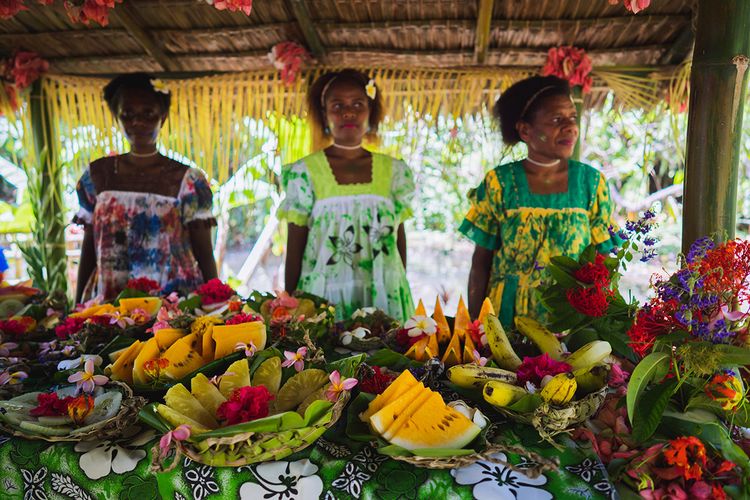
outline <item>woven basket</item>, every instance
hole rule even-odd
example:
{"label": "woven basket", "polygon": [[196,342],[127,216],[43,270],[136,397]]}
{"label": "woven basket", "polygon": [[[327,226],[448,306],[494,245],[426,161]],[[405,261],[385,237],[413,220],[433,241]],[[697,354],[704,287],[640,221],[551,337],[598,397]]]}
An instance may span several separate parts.
{"label": "woven basket", "polygon": [[90,438],[103,439],[121,436],[123,430],[133,424],[137,419],[138,413],[146,402],[144,398],[134,396],[132,390],[125,383],[111,381],[104,387],[111,388],[115,387],[121,391],[123,395],[121,406],[119,412],[109,419],[101,422],[98,426],[81,433],[72,433],[66,436],[47,436],[36,434],[30,434],[22,430],[7,426],[4,422],[0,422],[0,431],[15,436],[31,440],[41,440],[51,442],[79,442]]}
{"label": "woven basket", "polygon": [[286,431],[257,433],[249,432],[221,438],[208,438],[201,440],[176,442],[177,453],[167,466],[159,455],[159,445],[157,444],[152,451],[151,470],[157,472],[168,472],[178,464],[181,454],[198,463],[218,467],[226,466],[234,467],[263,462],[280,460],[313,444],[324,432],[338,421],[350,397],[349,393],[345,392],[323,417],[318,420],[315,425]]}
{"label": "woven basket", "polygon": [[603,404],[607,393],[606,386],[595,392],[590,394],[583,398],[572,402],[562,407],[553,406],[545,402],[531,413],[522,414],[501,408],[496,409],[511,419],[525,424],[532,425],[539,433],[542,438],[554,445],[553,437],[559,434],[571,431],[572,428],[593,416]]}

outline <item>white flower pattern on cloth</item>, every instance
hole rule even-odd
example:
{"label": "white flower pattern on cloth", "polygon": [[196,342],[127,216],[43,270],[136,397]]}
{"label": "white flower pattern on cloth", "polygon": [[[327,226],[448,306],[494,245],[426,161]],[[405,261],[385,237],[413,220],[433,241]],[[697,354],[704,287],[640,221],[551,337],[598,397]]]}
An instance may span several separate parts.
{"label": "white flower pattern on cloth", "polygon": [[190,458],[185,458],[184,465],[183,475],[191,490],[194,500],[202,500],[210,495],[219,493],[219,486],[215,479],[215,469],[208,465],[204,465],[193,462]]}
{"label": "white flower pattern on cloth", "polygon": [[42,467],[35,472],[25,469],[21,469],[24,486],[24,500],[46,500],[47,496],[44,490],[44,485],[47,474],[47,467]]}
{"label": "white flower pattern on cloth", "polygon": [[146,451],[141,447],[155,438],[154,430],[148,430],[139,434],[141,428],[137,426],[131,426],[124,431],[121,437],[111,440],[98,441],[94,440],[88,441],[82,441],[76,444],[74,448],[76,452],[82,453],[78,464],[88,478],[95,480],[103,478],[113,472],[117,474],[133,471],[141,460],[146,457]]}
{"label": "white flower pattern on cloth", "polygon": [[[466,467],[451,470],[451,474],[457,483],[463,485],[473,485],[473,495],[477,500],[487,499],[522,498],[526,500],[553,500],[553,495],[549,492],[544,490],[544,486],[547,482],[547,478],[543,474],[533,479],[523,474],[512,470],[502,465],[483,461],[479,461]],[[496,453],[492,457],[507,462],[507,456],[502,453]]]}
{"label": "white flower pattern on cloth", "polygon": [[245,482],[239,489],[240,499],[246,500],[265,499],[296,500],[318,499],[323,491],[323,483],[320,477],[316,474],[319,468],[308,459],[292,462],[281,461],[265,463],[249,468],[259,483]]}

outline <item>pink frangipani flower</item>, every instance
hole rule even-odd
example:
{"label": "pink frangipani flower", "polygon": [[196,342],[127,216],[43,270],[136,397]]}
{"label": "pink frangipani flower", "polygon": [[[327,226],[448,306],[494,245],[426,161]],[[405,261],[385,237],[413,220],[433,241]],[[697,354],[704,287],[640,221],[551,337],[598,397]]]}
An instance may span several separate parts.
{"label": "pink frangipani flower", "polygon": [[304,369],[304,365],[305,357],[307,353],[307,347],[302,346],[296,352],[284,351],[285,361],[283,361],[281,366],[285,368],[288,367],[293,366],[298,373]]}
{"label": "pink frangipani flower", "polygon": [[96,386],[104,385],[109,381],[108,377],[101,375],[96,375],[94,372],[95,368],[94,359],[88,359],[85,363],[84,371],[80,371],[73,374],[68,377],[68,382],[76,384],[78,391],[82,391],[86,393],[91,393],[95,390]]}
{"label": "pink frangipani flower", "polygon": [[334,370],[329,377],[331,383],[330,386],[326,391],[326,398],[332,402],[336,402],[342,392],[350,390],[358,384],[358,380],[354,378],[347,378],[342,380],[338,370]]}
{"label": "pink frangipani flower", "polygon": [[185,423],[172,430],[163,435],[159,442],[159,447],[160,451],[159,458],[163,459],[168,455],[172,441],[178,442],[187,440],[191,434],[191,427]]}

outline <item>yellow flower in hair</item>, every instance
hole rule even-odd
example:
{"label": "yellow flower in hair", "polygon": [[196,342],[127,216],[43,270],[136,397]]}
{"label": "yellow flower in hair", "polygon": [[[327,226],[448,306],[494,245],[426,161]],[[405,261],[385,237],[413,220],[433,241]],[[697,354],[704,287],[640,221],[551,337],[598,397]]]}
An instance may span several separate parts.
{"label": "yellow flower in hair", "polygon": [[366,95],[372,100],[374,100],[376,96],[377,90],[375,85],[375,81],[372,79],[370,79],[365,87]]}
{"label": "yellow flower in hair", "polygon": [[170,92],[168,88],[166,83],[163,80],[159,79],[151,79],[150,82],[154,90],[154,91],[159,92],[165,94],[169,94]]}

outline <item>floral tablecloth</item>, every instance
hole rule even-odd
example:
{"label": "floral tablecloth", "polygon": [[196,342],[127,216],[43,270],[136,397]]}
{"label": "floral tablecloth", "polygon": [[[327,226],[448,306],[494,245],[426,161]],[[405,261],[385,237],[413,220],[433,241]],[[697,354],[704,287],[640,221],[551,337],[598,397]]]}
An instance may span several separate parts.
{"label": "floral tablecloth", "polygon": [[[61,499],[97,499],[146,500],[158,498],[206,500],[231,498],[254,499],[424,499],[455,498],[547,500],[552,499],[616,499],[617,495],[596,455],[589,449],[579,448],[570,440],[562,451],[541,443],[534,430],[521,426],[509,426],[503,432],[504,437],[547,457],[559,456],[561,468],[534,479],[500,465],[484,462],[454,470],[427,470],[379,455],[370,444],[347,440],[340,425],[331,429],[313,446],[282,461],[234,468],[213,468],[182,458],[179,465],[171,472],[156,474],[149,471],[151,449],[157,437],[151,429],[134,425],[120,438],[113,440],[55,444],[0,436],[0,498],[22,498],[26,500]],[[501,454],[500,459],[508,458],[522,470],[534,464],[517,456],[506,457]]]}

